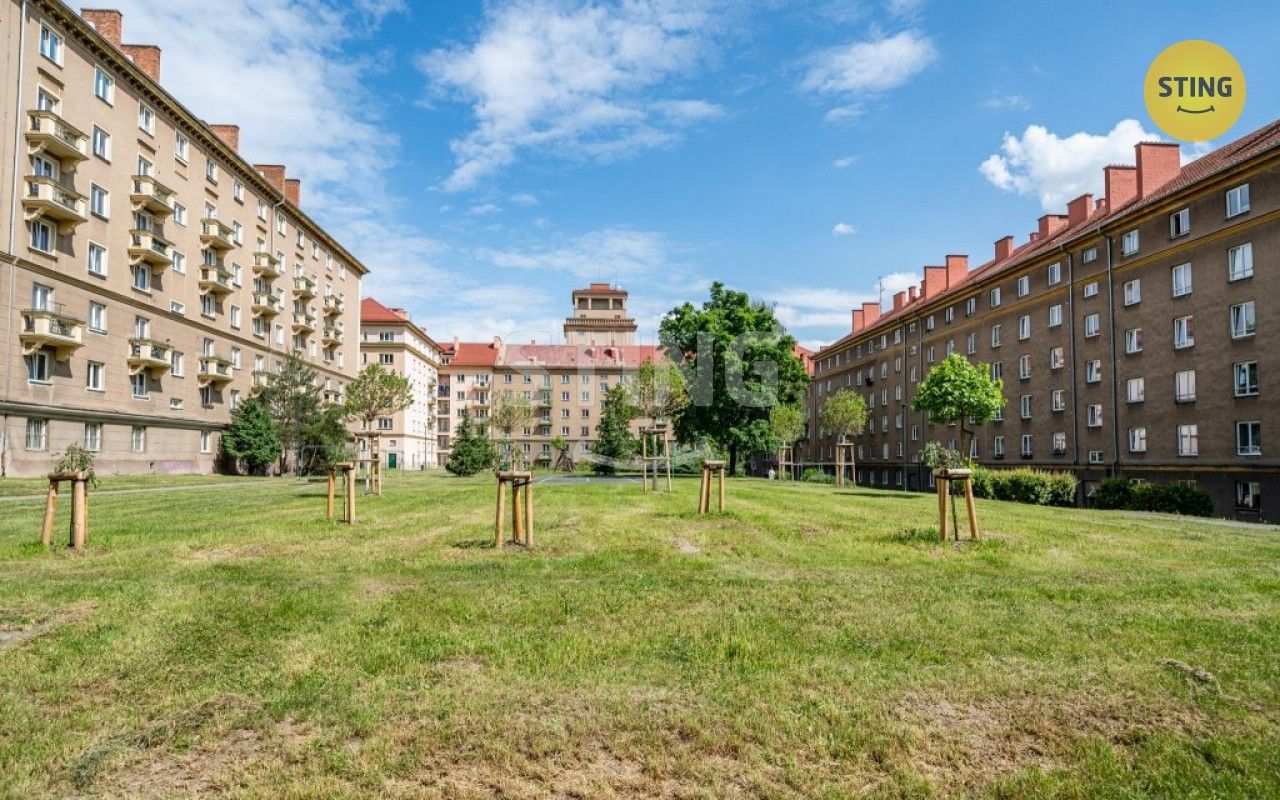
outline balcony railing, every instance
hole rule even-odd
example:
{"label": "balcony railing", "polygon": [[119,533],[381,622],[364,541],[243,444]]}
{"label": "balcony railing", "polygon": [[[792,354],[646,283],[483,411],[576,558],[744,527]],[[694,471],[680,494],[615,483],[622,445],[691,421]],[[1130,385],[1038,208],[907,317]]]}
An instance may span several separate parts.
{"label": "balcony railing", "polygon": [[215,250],[229,250],[235,247],[234,232],[230,227],[213,218],[204,218],[201,222],[201,240],[204,245]]}
{"label": "balcony railing", "polygon": [[200,276],[198,284],[200,289],[215,295],[225,295],[233,292],[232,281],[232,274],[228,271],[216,266],[203,266],[200,270]]}
{"label": "balcony railing", "polygon": [[292,324],[295,332],[302,332],[309,333],[315,330],[316,318],[313,314],[307,313],[300,313],[294,312]]}
{"label": "balcony railing", "polygon": [[59,160],[64,167],[71,167],[88,158],[88,136],[69,124],[54,112],[46,110],[32,110],[28,112],[29,122],[26,137],[31,148],[40,150]]}
{"label": "balcony railing", "polygon": [[19,337],[25,354],[29,355],[45,347],[53,348],[55,352],[55,359],[59,361],[68,360],[73,352],[83,345],[84,322],[76,318],[50,309],[27,309],[21,311],[22,325]]}
{"label": "balcony railing", "polygon": [[171,349],[167,343],[147,338],[130,338],[129,343],[129,353],[127,361],[132,373],[136,374],[144,371],[163,372],[170,368],[170,355]]}
{"label": "balcony railing", "polygon": [[281,300],[277,295],[267,292],[253,293],[252,304],[252,308],[254,312],[263,316],[273,317],[279,314],[283,309]]}
{"label": "balcony railing", "polygon": [[172,244],[158,235],[154,231],[138,229],[130,230],[130,245],[128,251],[130,257],[134,263],[144,263],[162,269],[172,264]]}
{"label": "balcony railing", "polygon": [[66,234],[72,232],[76,226],[86,221],[85,210],[85,197],[52,178],[40,176],[26,176],[26,192],[23,198],[23,205],[27,212],[28,218],[39,216],[54,221],[57,225],[60,233]]}
{"label": "balcony railing", "polygon": [[313,279],[303,276],[296,276],[294,279],[294,293],[299,297],[305,299],[310,299],[316,296],[316,283]]}
{"label": "balcony railing", "polygon": [[231,381],[233,377],[233,368],[230,360],[217,356],[203,356],[199,361],[197,376],[198,381],[203,385],[216,384],[223,384]]}
{"label": "balcony railing", "polygon": [[327,315],[341,315],[345,307],[344,299],[340,295],[329,294],[324,297],[324,309]]}
{"label": "balcony railing", "polygon": [[260,250],[254,252],[254,264],[253,268],[256,275],[269,280],[273,280],[281,275],[281,269],[280,260],[269,252]]}
{"label": "balcony railing", "polygon": [[135,206],[152,214],[157,217],[166,218],[173,213],[174,192],[150,175],[135,175],[132,180],[131,200]]}
{"label": "balcony railing", "polygon": [[276,373],[265,370],[254,370],[252,373],[252,390],[254,393],[259,392],[268,387],[274,378]]}
{"label": "balcony railing", "polygon": [[344,329],[338,326],[326,325],[323,330],[323,342],[327,345],[342,345],[344,337]]}

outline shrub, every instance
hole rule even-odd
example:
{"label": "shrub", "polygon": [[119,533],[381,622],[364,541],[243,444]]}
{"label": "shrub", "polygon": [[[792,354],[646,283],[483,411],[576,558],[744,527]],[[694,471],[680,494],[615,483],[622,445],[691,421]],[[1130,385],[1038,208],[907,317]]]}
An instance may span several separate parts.
{"label": "shrub", "polygon": [[801,477],[802,481],[827,484],[835,484],[835,477],[826,473],[819,469],[810,467],[804,470]]}
{"label": "shrub", "polygon": [[1178,483],[1133,483],[1127,479],[1118,477],[1104,480],[1093,496],[1093,506],[1100,509],[1123,509],[1197,516],[1211,516],[1214,510],[1212,496],[1195,485]]}
{"label": "shrub", "polygon": [[1066,472],[1060,473],[1050,473],[1048,480],[1048,493],[1047,504],[1052,506],[1071,507],[1076,505],[1077,499],[1078,481],[1074,475]]}
{"label": "shrub", "polygon": [[1128,479],[1115,477],[1103,480],[1099,485],[1092,498],[1092,505],[1099,509],[1123,509],[1131,507],[1133,491],[1133,486]]}
{"label": "shrub", "polygon": [[1022,468],[1009,470],[991,470],[983,468],[975,468],[972,479],[974,495],[978,497],[1041,505],[1074,506],[1076,501],[1077,480],[1071,473],[1056,473]]}
{"label": "shrub", "polygon": [[994,499],[994,489],[996,478],[994,472],[985,468],[979,467],[975,467],[971,478],[974,496],[983,499]]}

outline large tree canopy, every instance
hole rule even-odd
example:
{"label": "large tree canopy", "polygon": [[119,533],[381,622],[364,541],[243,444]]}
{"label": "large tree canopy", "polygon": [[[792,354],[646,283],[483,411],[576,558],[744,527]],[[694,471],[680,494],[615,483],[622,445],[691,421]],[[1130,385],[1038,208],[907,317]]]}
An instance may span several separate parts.
{"label": "large tree canopy", "polygon": [[381,365],[374,363],[366,365],[353,380],[346,385],[344,411],[348,418],[358,419],[366,423],[366,428],[372,430],[376,419],[389,416],[409,407],[413,401],[412,389],[409,380],[396,372],[384,369]]}
{"label": "large tree canopy", "polygon": [[668,358],[679,367],[689,387],[690,401],[676,417],[676,434],[682,441],[711,440],[729,453],[729,472],[734,473],[740,454],[772,448],[773,432],[769,417],[773,405],[792,404],[801,402],[809,378],[801,360],[794,355],[795,340],[784,331],[770,306],[717,282],[711,286],[710,299],[698,308],[687,302],[664,315],[659,331],[661,344]]}
{"label": "large tree canopy", "polygon": [[294,454],[296,468],[302,472],[312,473],[325,464],[345,458],[349,436],[343,421],[345,406],[329,404],[323,397],[315,369],[294,355],[288,355],[259,396],[275,424],[277,435],[283,447],[280,459],[281,472],[286,471],[290,453]]}

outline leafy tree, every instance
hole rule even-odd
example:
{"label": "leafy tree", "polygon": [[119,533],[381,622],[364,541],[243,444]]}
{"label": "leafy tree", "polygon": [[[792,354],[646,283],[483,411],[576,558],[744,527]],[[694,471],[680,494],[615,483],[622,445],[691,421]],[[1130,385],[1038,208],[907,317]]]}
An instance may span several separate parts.
{"label": "leafy tree", "polygon": [[472,423],[469,410],[464,409],[462,418],[455,432],[451,453],[444,468],[451,474],[464,477],[474,475],[493,466],[496,460],[496,454],[491,441],[483,430],[477,431]]}
{"label": "leafy tree", "polygon": [[639,367],[636,374],[628,385],[629,401],[637,410],[637,416],[657,422],[666,422],[676,417],[689,403],[687,383],[684,376],[676,365],[666,361],[658,362],[648,358]]}
{"label": "leafy tree", "polygon": [[276,433],[282,445],[280,460],[281,472],[287,471],[291,452],[298,472],[314,472],[328,463],[345,457],[349,435],[344,424],[345,405],[334,405],[325,401],[321,392],[316,370],[296,356],[289,354],[258,397],[275,423]]}
{"label": "leafy tree", "polygon": [[[819,414],[822,427],[833,435],[837,444],[847,443],[849,437],[861,432],[870,414],[865,399],[859,394],[848,389],[841,389],[829,396],[822,404]],[[851,459],[849,466],[852,474],[856,476],[856,459]],[[841,474],[837,476],[837,484],[843,485],[845,475]]]}
{"label": "leafy tree", "polygon": [[793,404],[801,402],[809,379],[802,362],[794,354],[795,339],[786,334],[769,305],[751,300],[747,293],[731,290],[718,282],[711,286],[710,298],[698,309],[688,302],[665,314],[659,328],[660,341],[668,359],[677,364],[689,387],[691,401],[676,417],[676,437],[685,442],[707,437],[729,453],[729,474],[735,473],[740,453],[770,449],[773,441],[768,411],[777,404]]}
{"label": "leafy tree", "polygon": [[616,468],[615,464],[633,456],[638,446],[637,440],[630,430],[630,422],[638,414],[638,409],[631,403],[627,389],[621,385],[615,385],[606,391],[600,422],[597,427],[597,437],[592,447],[592,452],[609,460],[603,463],[593,463],[593,469],[600,474],[612,474]]}
{"label": "leafy tree", "polygon": [[346,418],[361,420],[370,436],[376,435],[375,423],[378,418],[390,416],[409,407],[414,400],[409,379],[376,363],[369,364],[346,386],[343,413]]}
{"label": "leafy tree", "polygon": [[224,452],[236,462],[242,462],[251,474],[263,474],[281,455],[282,446],[273,420],[261,400],[256,397],[251,397],[240,404],[233,413],[230,424],[223,434],[221,441]]}
{"label": "leafy tree", "polygon": [[562,436],[556,435],[550,443],[551,448],[556,454],[556,459],[552,469],[559,471],[573,472],[575,468],[573,458],[569,455],[570,448],[569,444]]}
{"label": "leafy tree", "polygon": [[95,470],[95,454],[77,443],[71,443],[63,452],[54,454],[55,463],[52,471],[56,473],[71,473],[84,472],[90,487],[96,488],[99,483]]}
{"label": "leafy tree", "polygon": [[524,460],[523,453],[515,449],[512,443],[513,432],[516,428],[525,426],[535,418],[536,412],[530,400],[512,390],[506,390],[495,394],[493,411],[488,419],[502,437],[499,449],[499,462],[502,468],[517,468]]}
{"label": "leafy tree", "polygon": [[769,421],[771,430],[778,444],[778,462],[780,469],[782,465],[781,449],[792,446],[795,442],[804,437],[807,427],[807,421],[805,409],[797,404],[779,404],[770,409]]}
{"label": "leafy tree", "polygon": [[957,353],[952,353],[930,371],[917,388],[912,401],[912,410],[927,413],[930,423],[937,425],[959,424],[961,436],[961,454],[971,453],[970,442],[974,433],[970,425],[980,426],[990,421],[1005,404],[1003,380],[991,378],[988,365],[981,363],[973,364]]}

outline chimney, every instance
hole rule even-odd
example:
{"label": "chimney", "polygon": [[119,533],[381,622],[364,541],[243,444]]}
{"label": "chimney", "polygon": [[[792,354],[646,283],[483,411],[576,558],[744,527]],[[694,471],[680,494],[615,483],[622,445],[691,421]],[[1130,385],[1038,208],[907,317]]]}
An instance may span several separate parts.
{"label": "chimney", "polygon": [[1014,237],[1011,235],[1007,235],[994,243],[994,258],[996,262],[1000,262],[1008,258],[1011,254],[1013,250]]}
{"label": "chimney", "polygon": [[1029,243],[1036,243],[1039,239],[1039,231],[1034,231],[1029,233],[1028,240]]}
{"label": "chimney", "polygon": [[1116,211],[1136,198],[1138,193],[1136,167],[1111,165],[1104,168],[1104,179],[1106,199],[1108,212]]}
{"label": "chimney", "polygon": [[863,313],[861,309],[853,309],[851,314],[852,318],[852,332],[855,333],[859,332],[863,327]]}
{"label": "chimney", "polygon": [[160,83],[160,67],[161,49],[154,45],[123,44],[119,47],[134,63],[138,68],[154,81]]}
{"label": "chimney", "polygon": [[271,186],[281,193],[285,194],[285,177],[286,169],[283,165],[267,164],[258,164],[253,167]]}
{"label": "chimney", "polygon": [[1135,145],[1137,177],[1137,192],[1139,198],[1146,198],[1179,176],[1181,168],[1180,155],[1180,146],[1175,143],[1151,142],[1142,142]]}
{"label": "chimney", "polygon": [[947,284],[948,287],[953,287],[957,285],[967,277],[968,273],[968,255],[956,255],[952,254],[945,257]]}
{"label": "chimney", "polygon": [[898,311],[905,307],[906,303],[907,293],[904,291],[899,291],[893,295],[893,310]]}
{"label": "chimney", "polygon": [[290,178],[285,180],[285,184],[284,193],[287,199],[296,207],[300,207],[300,187],[301,183],[300,179]]}
{"label": "chimney", "polygon": [[1059,215],[1047,214],[1039,218],[1038,223],[1038,239],[1042,241],[1051,237],[1066,227],[1068,222],[1068,216],[1064,215]]}
{"label": "chimney", "polygon": [[238,151],[240,131],[238,125],[224,124],[214,124],[209,126],[217,137],[233,151]]}
{"label": "chimney", "polygon": [[495,335],[492,340],[492,348],[497,349],[501,347],[502,341],[501,337]]}
{"label": "chimney", "polygon": [[862,304],[863,318],[867,327],[870,327],[878,321],[881,315],[881,310],[879,302],[866,302]]}
{"label": "chimney", "polygon": [[117,48],[121,47],[122,25],[122,12],[112,9],[81,9],[81,16],[87,22],[101,35]]}
{"label": "chimney", "polygon": [[918,298],[918,287],[913,284],[908,289],[908,303],[914,303]]}
{"label": "chimney", "polygon": [[947,288],[947,268],[943,266],[926,266],[924,270],[923,299],[931,299],[942,293]]}
{"label": "chimney", "polygon": [[1067,216],[1069,227],[1074,227],[1086,221],[1090,214],[1093,208],[1093,199],[1092,195],[1086,193],[1069,202],[1067,208],[1068,213]]}

